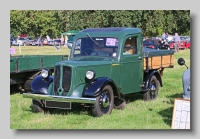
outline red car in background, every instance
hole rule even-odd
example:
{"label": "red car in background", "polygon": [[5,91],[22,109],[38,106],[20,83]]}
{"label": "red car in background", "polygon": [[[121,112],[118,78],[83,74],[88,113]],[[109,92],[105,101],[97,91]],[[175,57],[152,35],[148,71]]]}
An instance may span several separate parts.
{"label": "red car in background", "polygon": [[181,40],[181,44],[180,49],[190,49],[190,37],[186,36],[180,36]]}
{"label": "red car in background", "polygon": [[189,41],[187,42],[186,42],[185,46],[186,44],[186,48],[190,49],[190,41]]}
{"label": "red car in background", "polygon": [[[181,40],[181,43],[179,48],[182,49],[190,49],[190,37],[180,36]],[[170,49],[174,49],[174,41],[170,41],[172,42],[168,42],[168,43],[170,47]]]}

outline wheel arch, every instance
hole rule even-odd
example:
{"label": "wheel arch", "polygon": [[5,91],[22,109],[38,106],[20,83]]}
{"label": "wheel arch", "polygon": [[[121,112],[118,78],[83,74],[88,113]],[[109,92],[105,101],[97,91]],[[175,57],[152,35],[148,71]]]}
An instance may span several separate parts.
{"label": "wheel arch", "polygon": [[33,94],[47,94],[48,93],[48,89],[49,85],[53,82],[53,76],[49,76],[48,78],[44,80],[42,76],[38,76],[32,81],[31,85],[31,89]]}
{"label": "wheel arch", "polygon": [[156,77],[160,84],[159,83],[159,87],[162,87],[163,86],[161,77],[160,73],[156,70],[153,70],[148,73],[144,75],[145,88],[148,88],[149,82],[152,76],[154,75]]}
{"label": "wheel arch", "polygon": [[124,96],[113,80],[107,77],[102,77],[98,78],[87,84],[84,89],[82,96],[85,97],[96,97],[100,95],[100,93],[102,90],[106,85],[110,85],[112,87],[113,91],[113,93],[114,97],[118,97],[122,99],[124,98]]}
{"label": "wheel arch", "polygon": [[159,87],[162,87],[163,86],[161,76],[159,73],[160,72],[155,72],[154,74],[159,82]]}

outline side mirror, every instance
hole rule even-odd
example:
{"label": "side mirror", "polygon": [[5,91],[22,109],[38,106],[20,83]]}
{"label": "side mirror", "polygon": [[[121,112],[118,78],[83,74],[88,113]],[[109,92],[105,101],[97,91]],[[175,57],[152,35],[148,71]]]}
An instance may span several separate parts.
{"label": "side mirror", "polygon": [[180,66],[185,65],[188,70],[187,64],[186,66],[185,61],[183,58],[179,58],[178,61],[177,61]]}
{"label": "side mirror", "polygon": [[183,58],[179,58],[178,61],[177,61],[180,66],[185,65],[185,60]]}
{"label": "side mirror", "polygon": [[67,47],[70,49],[72,49],[72,43],[67,43]]}

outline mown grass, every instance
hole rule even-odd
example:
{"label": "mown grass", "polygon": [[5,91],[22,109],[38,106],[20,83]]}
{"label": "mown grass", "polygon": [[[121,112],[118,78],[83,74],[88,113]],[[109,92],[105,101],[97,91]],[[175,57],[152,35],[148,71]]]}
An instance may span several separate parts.
{"label": "mown grass", "polygon": [[[53,46],[19,46],[21,47],[17,46],[11,46],[11,48],[15,48],[16,52],[17,53],[11,56],[26,55],[68,55],[70,52],[70,48],[69,50],[66,46],[62,46],[62,48],[58,50]],[[20,54],[20,50],[21,48],[21,52]]]}
{"label": "mown grass", "polygon": [[[180,66],[177,64],[177,60],[180,56],[184,58],[188,67],[190,68],[190,50],[182,50],[178,53],[175,53],[175,64],[174,68],[167,68],[164,70],[164,74],[162,78],[164,87],[160,88],[158,97],[155,101],[147,102],[143,102],[141,94],[134,94],[126,96],[127,102],[127,107],[123,110],[119,110],[113,109],[112,114],[97,118],[90,115],[90,109],[77,106],[72,106],[73,110],[57,110],[53,111],[49,114],[39,113],[33,113],[31,110],[32,99],[23,98],[20,93],[10,95],[10,128],[13,129],[171,129],[172,111],[173,110],[174,98],[181,98],[183,93],[182,82],[182,75],[186,67]],[[64,46],[60,51],[56,51],[54,47],[47,46],[41,47],[34,46],[32,47],[27,46],[22,48],[22,52],[21,54],[25,55],[29,54],[30,55],[37,54],[35,55],[44,54],[69,54],[69,50]],[[17,50],[16,55],[19,55]]]}

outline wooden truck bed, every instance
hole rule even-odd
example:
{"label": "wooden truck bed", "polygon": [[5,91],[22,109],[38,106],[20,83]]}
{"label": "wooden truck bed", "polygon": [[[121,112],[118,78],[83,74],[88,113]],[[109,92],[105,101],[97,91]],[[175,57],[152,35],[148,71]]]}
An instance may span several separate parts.
{"label": "wooden truck bed", "polygon": [[174,50],[158,50],[154,49],[144,48],[144,70],[158,69],[165,68],[170,68],[174,67]]}

